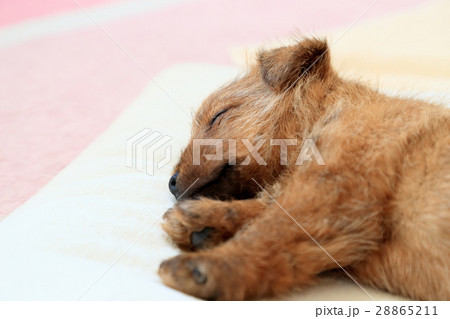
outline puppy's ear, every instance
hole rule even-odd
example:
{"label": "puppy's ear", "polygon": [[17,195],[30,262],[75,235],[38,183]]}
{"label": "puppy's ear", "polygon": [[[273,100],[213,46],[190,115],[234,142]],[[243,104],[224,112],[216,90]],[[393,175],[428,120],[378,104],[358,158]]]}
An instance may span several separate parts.
{"label": "puppy's ear", "polygon": [[330,59],[328,50],[328,46],[325,40],[314,39],[306,39],[294,45],[280,48],[260,53],[259,58],[260,68],[262,79],[273,89],[278,92],[282,92],[295,86],[296,83],[313,76],[322,80],[328,76],[330,69]]}

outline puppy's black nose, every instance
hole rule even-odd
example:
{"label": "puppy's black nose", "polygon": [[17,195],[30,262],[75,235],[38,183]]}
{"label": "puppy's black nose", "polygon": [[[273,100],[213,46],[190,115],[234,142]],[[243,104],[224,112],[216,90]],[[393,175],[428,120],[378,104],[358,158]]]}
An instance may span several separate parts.
{"label": "puppy's black nose", "polygon": [[177,197],[178,193],[177,182],[177,178],[179,174],[177,171],[170,179],[168,184],[170,192],[176,197]]}

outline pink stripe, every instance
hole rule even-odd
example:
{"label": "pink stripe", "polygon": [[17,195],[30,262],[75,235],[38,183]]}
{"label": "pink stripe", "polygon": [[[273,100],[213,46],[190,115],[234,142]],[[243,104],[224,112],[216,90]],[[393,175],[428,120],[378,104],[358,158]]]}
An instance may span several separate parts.
{"label": "pink stripe", "polygon": [[[43,186],[89,144],[97,135],[103,131],[136,96],[150,80],[129,57],[125,54],[97,27],[86,29],[49,37],[0,51],[0,138],[2,145],[0,156],[0,216],[10,212]],[[178,6],[145,13],[135,18],[115,22],[105,26],[114,37],[138,59],[153,76],[173,63],[182,62],[230,63],[230,50],[233,46],[254,43],[291,34],[296,28],[306,31],[321,31],[334,27],[348,25],[365,10],[371,1],[329,1],[291,0],[282,2],[266,0],[256,2],[249,0],[214,1],[189,2]],[[405,8],[424,1],[418,0],[379,0],[362,19]]]}

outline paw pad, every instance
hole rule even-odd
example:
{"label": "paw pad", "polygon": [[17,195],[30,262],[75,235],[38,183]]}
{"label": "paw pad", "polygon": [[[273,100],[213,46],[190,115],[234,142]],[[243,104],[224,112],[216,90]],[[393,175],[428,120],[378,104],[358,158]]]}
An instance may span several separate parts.
{"label": "paw pad", "polygon": [[198,249],[200,249],[204,247],[205,246],[205,242],[208,241],[211,237],[211,235],[214,231],[214,229],[210,227],[205,227],[204,229],[198,232],[193,232],[191,235],[191,242],[194,247]]}

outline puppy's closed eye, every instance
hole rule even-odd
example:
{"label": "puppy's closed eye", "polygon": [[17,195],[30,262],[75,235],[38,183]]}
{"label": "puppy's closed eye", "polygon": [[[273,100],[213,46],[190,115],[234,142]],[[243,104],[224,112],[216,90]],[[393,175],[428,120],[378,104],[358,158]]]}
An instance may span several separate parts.
{"label": "puppy's closed eye", "polygon": [[225,113],[231,108],[229,107],[227,108],[226,108],[216,113],[212,118],[209,125],[211,128],[217,120]]}

